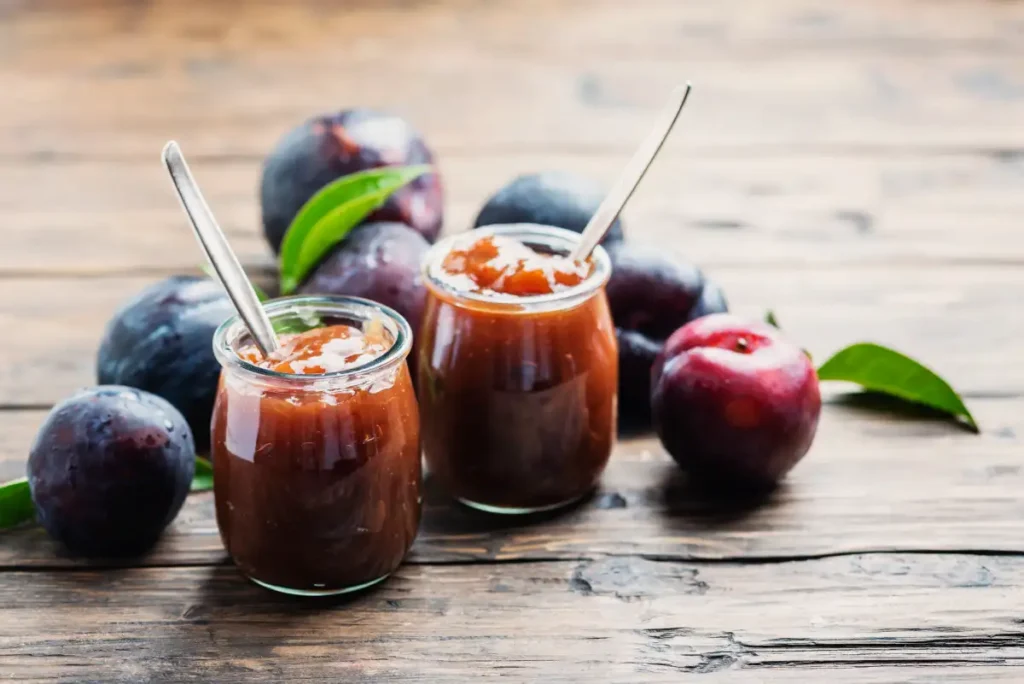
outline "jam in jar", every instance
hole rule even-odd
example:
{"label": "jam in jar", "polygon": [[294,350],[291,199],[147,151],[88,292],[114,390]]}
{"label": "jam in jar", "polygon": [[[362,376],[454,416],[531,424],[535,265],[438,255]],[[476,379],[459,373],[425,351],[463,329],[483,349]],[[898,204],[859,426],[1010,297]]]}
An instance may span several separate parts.
{"label": "jam in jar", "polygon": [[298,595],[328,595],[361,589],[385,578],[398,567],[415,538],[421,514],[421,476],[419,416],[406,360],[412,339],[408,324],[395,311],[366,300],[346,297],[294,297],[271,302],[265,309],[279,335],[280,348],[264,359],[237,317],[227,321],[215,334],[214,350],[223,368],[211,426],[215,505],[219,531],[228,553],[245,576],[270,589]]}
{"label": "jam in jar", "polygon": [[600,246],[586,262],[576,263],[566,256],[579,241],[578,233],[547,226],[517,224],[482,228],[448,238],[430,249],[423,269],[429,293],[419,343],[418,389],[423,430],[423,447],[428,469],[454,496],[469,506],[496,513],[526,513],[557,508],[582,498],[595,487],[611,454],[616,426],[617,352],[614,330],[604,289],[611,269],[608,256]]}

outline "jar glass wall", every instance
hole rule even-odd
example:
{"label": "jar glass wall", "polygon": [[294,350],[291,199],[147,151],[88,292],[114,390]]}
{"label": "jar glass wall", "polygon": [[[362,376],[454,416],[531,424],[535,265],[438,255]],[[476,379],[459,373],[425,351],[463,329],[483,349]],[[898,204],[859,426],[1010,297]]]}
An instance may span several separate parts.
{"label": "jar glass wall", "polygon": [[380,321],[391,347],[384,354],[364,364],[333,373],[306,375],[278,373],[240,359],[238,349],[252,340],[237,317],[224,323],[214,337],[214,350],[223,367],[212,423],[212,452],[217,522],[225,547],[240,570],[252,580],[273,590],[302,595],[328,595],[359,589],[381,580],[397,568],[414,540],[421,514],[421,475],[419,417],[406,359],[412,339],[407,322],[393,310],[365,300],[346,297],[293,297],[270,302],[265,308],[277,330],[296,332],[332,325],[345,325],[364,330],[371,321]]}
{"label": "jar glass wall", "polygon": [[608,256],[600,247],[594,252],[592,273],[579,285],[552,294],[524,296],[484,294],[457,290],[441,276],[441,264],[448,253],[489,235],[507,236],[542,252],[567,255],[578,242],[579,234],[553,227],[521,224],[483,228],[454,236],[435,245],[428,254],[424,268],[428,297],[419,343],[418,388],[423,431],[423,447],[428,469],[454,496],[470,506],[497,513],[525,513],[561,507],[584,496],[595,487],[610,457],[616,429],[617,375],[617,345],[604,288],[611,271]]}

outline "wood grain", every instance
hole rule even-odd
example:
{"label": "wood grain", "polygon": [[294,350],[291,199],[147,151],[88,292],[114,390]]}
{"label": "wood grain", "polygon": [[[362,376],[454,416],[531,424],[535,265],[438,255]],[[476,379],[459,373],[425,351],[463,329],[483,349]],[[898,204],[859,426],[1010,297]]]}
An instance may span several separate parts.
{"label": "wood grain", "polygon": [[[813,449],[781,489],[765,501],[729,501],[689,484],[655,439],[628,439],[619,444],[596,497],[568,513],[512,522],[475,513],[455,504],[428,479],[423,526],[410,558],[412,563],[441,563],[590,558],[600,554],[639,555],[649,558],[775,560],[879,550],[1024,552],[1019,529],[1024,507],[1018,493],[1024,485],[1021,439],[1024,434],[1024,400],[979,400],[971,404],[986,432],[978,437],[939,420],[880,413],[859,403],[827,405]],[[100,563],[106,565],[218,564],[225,559],[213,516],[212,494],[193,495],[158,547],[146,558]],[[83,564],[67,556],[36,527],[1,534],[0,568],[65,567]],[[4,472],[19,473],[25,456],[19,444],[28,443],[44,412],[0,414]]]}
{"label": "wood grain", "polygon": [[[279,597],[248,583],[232,568],[168,568],[97,572],[0,574],[0,658],[5,676],[37,680],[71,676],[77,681],[235,681],[392,680],[434,682],[491,676],[523,681],[679,681],[680,674],[719,673],[725,681],[763,681],[780,669],[803,676],[786,681],[906,681],[896,668],[914,666],[915,681],[933,681],[966,665],[985,666],[971,675],[1009,682],[1009,667],[1024,665],[1024,633],[1018,616],[1024,582],[1024,559],[876,554],[772,565],[695,564],[612,557],[576,562],[509,564],[497,566],[405,566],[376,591],[341,602],[315,604]],[[75,609],[55,612],[51,606],[67,602]]]}
{"label": "wood grain", "polygon": [[[630,240],[672,245],[703,266],[878,266],[1024,263],[1024,242],[1019,239],[1019,217],[1024,211],[1024,156],[966,155],[829,156],[788,154],[712,156],[675,150],[659,158],[624,215]],[[151,160],[0,164],[0,209],[8,219],[0,236],[0,276],[63,274],[99,274],[194,270],[201,256],[155,152]],[[487,197],[517,174],[553,169],[578,172],[610,185],[624,162],[626,154],[603,153],[590,155],[552,154],[499,154],[483,156],[441,156],[440,167],[446,182],[446,232],[468,229]],[[252,265],[269,265],[270,253],[262,239],[258,200],[259,160],[200,160],[192,164],[205,194],[244,261]]]}
{"label": "wood grain", "polygon": [[[759,319],[768,308],[775,310],[784,328],[820,360],[849,343],[868,340],[890,345],[914,356],[942,373],[960,390],[976,395],[1024,394],[1024,366],[1020,341],[1024,336],[1024,318],[1005,314],[1019,304],[1019,293],[1024,286],[1024,270],[1010,266],[962,267],[953,272],[941,267],[906,267],[897,269],[881,264],[871,269],[818,268],[754,268],[728,267],[708,269],[708,275],[722,284],[735,311]],[[44,278],[11,278],[0,281],[0,326],[18,332],[6,339],[4,361],[0,366],[0,405],[29,406],[52,404],[79,388],[95,382],[95,351],[107,322],[121,304],[157,278],[152,276],[132,277],[69,278],[56,276]]]}
{"label": "wood grain", "polygon": [[393,110],[411,119],[437,151],[447,186],[447,232],[467,227],[485,197],[515,174],[554,167],[610,181],[648,127],[669,86],[690,77],[697,87],[685,119],[627,211],[631,239],[674,247],[723,284],[736,311],[758,317],[769,307],[818,360],[846,343],[869,338],[918,356],[964,390],[984,432],[977,437],[928,416],[830,395],[813,450],[778,491],[762,502],[730,502],[690,484],[650,436],[622,440],[596,496],[573,510],[537,519],[500,522],[456,506],[428,480],[423,528],[406,565],[377,591],[327,605],[287,600],[247,584],[228,562],[218,538],[210,493],[192,496],[159,545],[143,559],[88,562],[68,557],[36,527],[0,532],[0,678],[22,681],[459,681],[496,677],[516,681],[678,681],[686,675],[727,682],[1017,682],[1022,661],[1024,418],[1024,319],[1016,315],[1024,283],[1024,126],[1024,3],[914,0],[823,3],[818,0],[686,2],[675,0],[351,0],[346,3],[201,0],[0,0],[0,327],[0,480],[20,476],[35,432],[51,404],[93,379],[94,352],[105,322],[120,303],[163,274],[196,270],[198,254],[156,156],[168,138],[180,140],[213,207],[252,272],[268,277],[271,261],[260,235],[256,189],[262,157],[285,131],[316,112],[361,105]]}
{"label": "wood grain", "polygon": [[0,151],[17,159],[66,156],[151,158],[169,137],[177,137],[190,154],[229,156],[262,154],[283,131],[318,110],[365,104],[406,113],[442,149],[630,149],[643,134],[669,87],[688,77],[699,85],[680,140],[718,148],[833,149],[842,147],[997,149],[1024,148],[1024,87],[1020,80],[1022,11],[1017,3],[987,3],[983,12],[965,0],[936,6],[919,3],[847,3],[841,8],[800,0],[775,3],[769,11],[757,0],[705,5],[694,11],[673,0],[644,2],[627,14],[616,1],[549,3],[538,0],[511,6],[460,1],[413,3],[262,3],[243,13],[227,3],[161,1],[148,3],[49,3],[34,10],[16,6],[5,35],[0,89],[20,93],[0,120]]}

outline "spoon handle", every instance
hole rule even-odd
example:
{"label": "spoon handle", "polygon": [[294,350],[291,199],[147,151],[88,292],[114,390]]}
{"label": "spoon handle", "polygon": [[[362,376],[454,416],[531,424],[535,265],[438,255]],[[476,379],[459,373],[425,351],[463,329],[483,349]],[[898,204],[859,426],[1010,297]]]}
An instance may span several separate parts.
{"label": "spoon handle", "polygon": [[630,198],[658,153],[677,120],[691,90],[691,84],[675,88],[668,103],[659,116],[653,129],[637,150],[610,191],[600,205],[584,229],[580,242],[572,254],[573,259],[579,261],[586,259],[603,238]]}
{"label": "spoon handle", "polygon": [[177,143],[171,140],[164,148],[162,156],[184,209],[190,220],[197,238],[216,274],[261,352],[266,356],[278,348],[279,344],[270,321],[265,312],[243,269],[216,221],[192,175]]}

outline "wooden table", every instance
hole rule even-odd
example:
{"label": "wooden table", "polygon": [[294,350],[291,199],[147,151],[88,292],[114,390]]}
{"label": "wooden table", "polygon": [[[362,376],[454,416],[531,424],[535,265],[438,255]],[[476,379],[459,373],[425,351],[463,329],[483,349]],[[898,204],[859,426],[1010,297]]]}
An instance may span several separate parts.
{"label": "wooden table", "polygon": [[448,193],[447,231],[467,226],[485,196],[518,172],[563,167],[611,182],[673,84],[688,77],[698,86],[680,127],[626,213],[630,238],[674,245],[723,284],[736,310],[755,316],[772,307],[786,329],[820,358],[847,343],[869,338],[908,351],[947,375],[966,396],[984,431],[977,437],[939,420],[876,410],[832,395],[812,452],[771,500],[748,510],[713,501],[684,479],[653,438],[622,440],[596,497],[572,512],[528,523],[496,520],[456,507],[429,483],[423,528],[407,564],[378,590],[328,605],[292,601],[246,583],[228,562],[218,539],[210,494],[194,495],[155,551],[136,561],[92,565],[66,557],[38,528],[0,534],[0,678],[77,681],[464,680],[485,675],[523,681],[676,681],[687,672],[731,682],[1020,681],[1024,654],[1024,232],[1024,3],[977,0],[868,2],[619,0],[273,2],[179,0],[106,2],[0,1],[0,322],[0,480],[21,476],[32,435],[53,403],[94,379],[94,353],[103,324],[121,301],[164,274],[195,271],[200,257],[157,158],[164,141],[178,138],[236,247],[257,271],[269,266],[255,194],[261,159],[280,134],[310,114],[343,106],[374,105],[404,113],[438,150]]}

